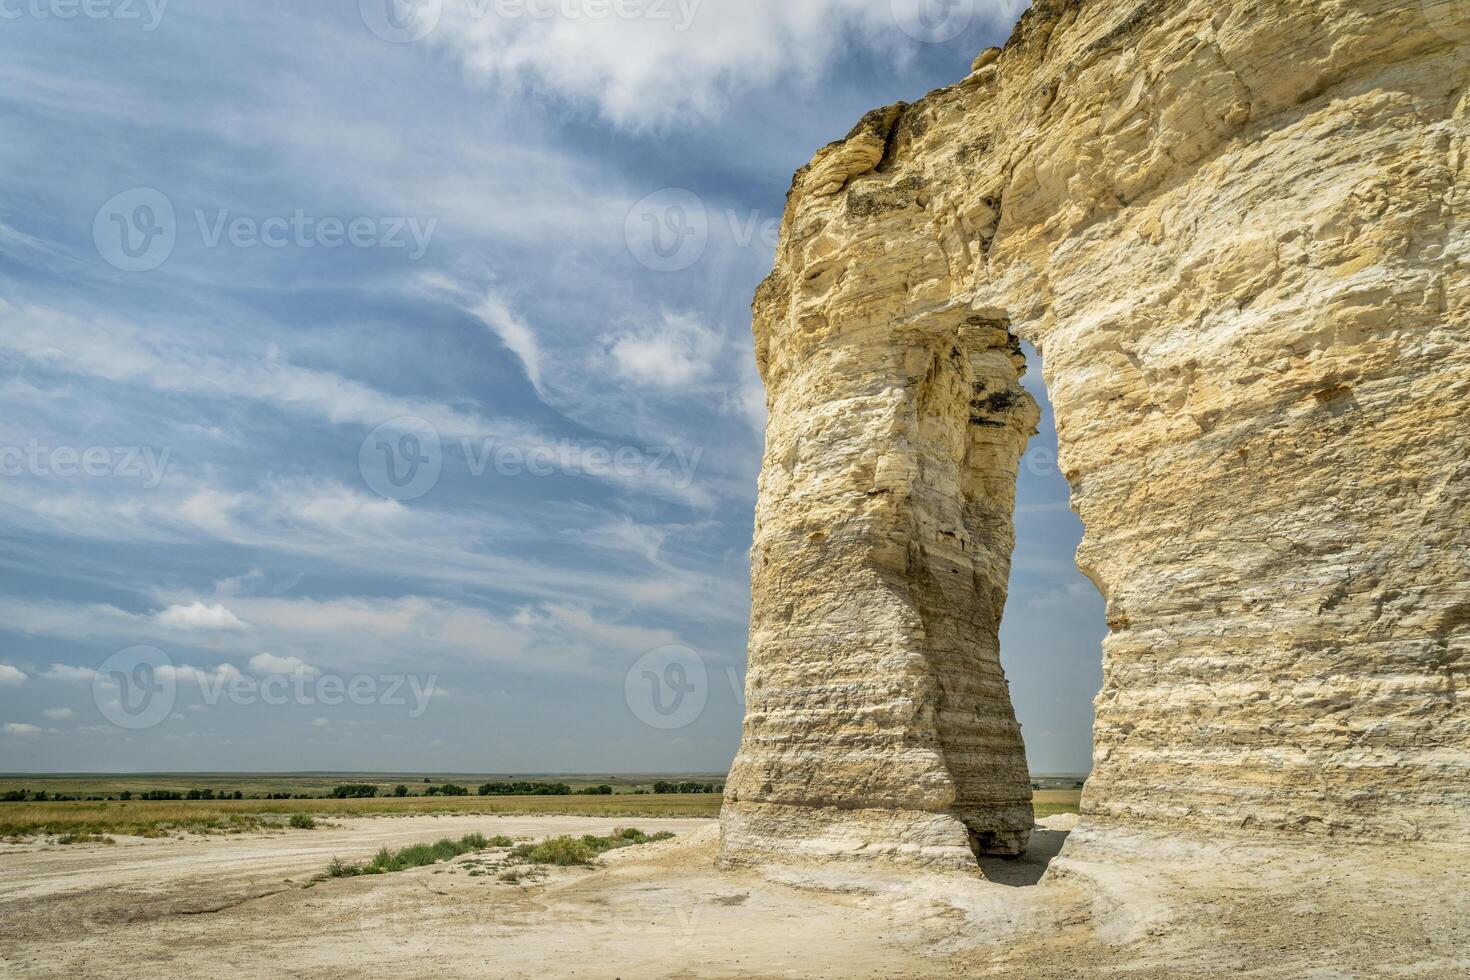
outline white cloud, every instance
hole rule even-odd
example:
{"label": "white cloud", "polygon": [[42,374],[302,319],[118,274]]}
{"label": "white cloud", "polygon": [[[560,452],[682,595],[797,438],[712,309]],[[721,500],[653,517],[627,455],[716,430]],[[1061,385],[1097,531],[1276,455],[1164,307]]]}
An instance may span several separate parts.
{"label": "white cloud", "polygon": [[[343,376],[292,365],[274,347],[263,355],[237,350],[209,354],[159,325],[146,330],[128,321],[95,317],[84,318],[41,306],[17,306],[0,297],[0,352],[12,351],[32,362],[83,376],[177,394],[262,402],[282,411],[320,418],[337,425],[358,425],[370,430],[391,420],[409,417],[424,420],[444,441],[485,440],[531,452],[559,453],[564,442],[537,427],[425,399],[393,396]],[[479,313],[521,359],[532,381],[540,383],[543,365],[533,332],[503,303],[490,295],[478,303]],[[692,502],[705,497],[703,490],[679,486],[655,473],[590,475],[583,469],[577,473],[631,490]],[[183,511],[205,525],[218,516],[215,506],[222,502],[206,492]],[[459,290],[444,279],[421,279],[418,290]],[[168,469],[166,486],[181,485],[185,478]],[[381,511],[392,512],[393,502],[373,501]],[[123,515],[129,525],[137,524],[137,514]],[[462,289],[453,296],[458,303],[464,300]]]}
{"label": "white cloud", "polygon": [[[294,558],[307,558],[350,569],[393,568],[400,577],[506,591],[523,598],[554,602],[583,601],[671,609],[691,617],[743,623],[748,614],[707,568],[689,566],[688,557],[638,574],[611,553],[595,564],[566,565],[526,554],[521,546],[541,527],[554,527],[568,535],[592,530],[611,519],[605,511],[541,502],[502,508],[499,513],[457,513],[375,499],[337,483],[271,483],[254,491],[230,492],[181,478],[150,494],[118,500],[99,495],[100,489],[86,485],[70,493],[0,480],[0,526],[23,515],[73,539],[174,542],[193,546],[208,538]],[[601,542],[601,547],[643,557],[645,544],[632,540]],[[164,646],[178,639],[156,621],[146,640]],[[156,596],[159,605],[197,602],[191,595]],[[138,633],[122,611],[111,609],[106,616]],[[677,458],[665,465],[670,483],[682,472]],[[223,597],[234,611],[243,609],[230,587]],[[251,656],[269,641],[260,638],[251,650],[230,649]]]}
{"label": "white cloud", "polygon": [[68,708],[49,708],[43,710],[43,714],[47,719],[55,721],[63,721],[70,720],[76,717],[76,712]]}
{"label": "white cloud", "polygon": [[85,682],[89,683],[97,676],[97,672],[91,668],[59,664],[53,664],[43,672],[42,676],[50,680]]}
{"label": "white cloud", "polygon": [[42,729],[34,725],[22,723],[8,723],[3,726],[3,731],[7,734],[25,736],[33,736],[41,733]]}
{"label": "white cloud", "polygon": [[249,662],[252,672],[260,676],[275,675],[300,676],[314,676],[320,672],[316,668],[293,656],[281,657],[268,653],[261,653],[252,657]]}
{"label": "white cloud", "polygon": [[705,379],[711,373],[714,361],[723,346],[723,340],[718,333],[706,327],[694,317],[665,312],[659,324],[609,339],[609,352],[620,374],[636,383],[659,388],[682,388]]}
{"label": "white cloud", "polygon": [[[739,87],[754,89],[790,76],[814,79],[844,50],[859,45],[904,59],[920,46],[916,40],[903,32],[888,0],[676,0],[665,4],[633,4],[646,15],[637,17],[550,16],[494,17],[495,6],[450,3],[434,37],[458,53],[471,76],[503,85],[512,82],[598,108],[606,118],[623,125],[642,127],[665,124],[684,117],[711,117]],[[950,15],[970,17],[973,24],[1009,25],[1027,4],[1026,0],[957,0]]]}
{"label": "white cloud", "polygon": [[157,668],[157,672],[160,677],[170,678],[179,683],[191,682],[202,685],[212,685],[226,682],[240,675],[240,671],[226,662],[213,670],[187,665],[163,665]]}
{"label": "white cloud", "polygon": [[411,416],[425,419],[444,435],[490,433],[536,441],[516,425],[488,420],[433,401],[393,396],[339,375],[292,365],[274,348],[253,356],[237,350],[201,354],[198,346],[157,326],[147,329],[116,319],[83,318],[41,306],[16,306],[0,298],[0,315],[7,327],[0,335],[0,350],[11,350],[30,360],[82,375],[169,392],[220,398],[242,398],[267,403],[282,410],[317,416],[336,424],[357,424],[374,427],[394,418]]}
{"label": "white cloud", "polygon": [[27,676],[20,670],[12,666],[4,664],[0,664],[0,685],[18,685],[25,682]]}
{"label": "white cloud", "polygon": [[243,630],[248,626],[223,605],[207,605],[197,601],[187,606],[175,605],[156,615],[155,619],[160,625],[170,628],[191,631]]}
{"label": "white cloud", "polygon": [[469,310],[500,338],[505,347],[517,356],[533,386],[540,392],[542,387],[542,357],[536,335],[527,323],[513,311],[504,299],[493,293],[488,293]]}
{"label": "white cloud", "polygon": [[[677,632],[630,623],[626,614],[564,603],[531,604],[508,616],[438,598],[407,596],[393,599],[346,597],[329,600],[258,598],[233,600],[243,616],[253,624],[249,633],[224,631],[198,633],[190,638],[190,646],[226,657],[246,656],[254,673],[267,666],[309,666],[298,658],[267,654],[270,660],[260,660],[260,645],[299,649],[314,663],[336,671],[375,669],[388,665],[426,673],[451,673],[467,665],[498,665],[531,674],[592,678],[612,669],[622,656],[682,642]],[[78,641],[145,642],[156,639],[159,628],[151,617],[133,615],[109,606],[85,606],[0,600],[0,620],[26,633]],[[179,682],[216,685],[240,674],[226,662],[213,670],[186,665],[163,667],[159,672]],[[91,680],[93,671],[56,666],[46,675]]]}

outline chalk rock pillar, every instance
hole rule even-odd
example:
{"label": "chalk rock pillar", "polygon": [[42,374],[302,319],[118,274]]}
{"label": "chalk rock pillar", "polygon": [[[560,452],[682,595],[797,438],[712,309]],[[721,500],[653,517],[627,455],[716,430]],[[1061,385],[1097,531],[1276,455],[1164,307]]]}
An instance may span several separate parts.
{"label": "chalk rock pillar", "polygon": [[910,863],[973,868],[977,853],[1018,854],[1027,844],[1033,817],[1024,748],[999,660],[998,634],[1014,544],[1012,518],[1019,461],[1039,419],[1037,405],[1019,383],[1026,361],[1003,320],[966,313],[930,316],[892,331],[835,332],[820,343],[806,343],[800,334],[769,337],[763,364],[773,406],[753,554],[754,603],[743,748],[730,778],[723,817],[725,863],[770,857],[890,857]]}

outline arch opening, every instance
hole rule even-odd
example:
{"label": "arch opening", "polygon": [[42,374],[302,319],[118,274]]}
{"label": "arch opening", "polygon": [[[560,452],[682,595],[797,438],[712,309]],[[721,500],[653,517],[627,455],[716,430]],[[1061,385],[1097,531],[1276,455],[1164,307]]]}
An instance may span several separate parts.
{"label": "arch opening", "polygon": [[[1028,357],[1003,311],[966,311],[916,321],[891,336],[877,355],[861,338],[802,350],[803,374],[790,385],[773,374],[773,422],[752,564],[754,600],[744,739],[729,781],[723,825],[727,861],[771,850],[820,858],[883,855],[910,862],[972,868],[983,858],[1025,855],[1034,830],[1032,775],[1001,655],[1001,632],[1012,575],[1017,495],[1027,449],[1042,422],[1046,400],[1027,391]],[[1031,467],[1056,492],[1054,423]],[[843,378],[840,391],[810,382],[823,375]],[[1069,553],[1062,562],[1080,579]]]}

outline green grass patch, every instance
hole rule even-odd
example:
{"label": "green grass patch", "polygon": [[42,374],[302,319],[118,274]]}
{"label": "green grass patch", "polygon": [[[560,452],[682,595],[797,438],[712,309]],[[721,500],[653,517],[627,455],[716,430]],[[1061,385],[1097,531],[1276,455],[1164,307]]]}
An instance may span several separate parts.
{"label": "green grass patch", "polygon": [[673,833],[664,832],[648,835],[636,829],[617,829],[612,836],[604,837],[585,835],[580,838],[565,836],[550,838],[538,844],[522,844],[512,851],[512,859],[535,865],[573,866],[590,864],[597,856],[612,850],[670,839],[674,837]]}
{"label": "green grass patch", "polygon": [[292,814],[288,822],[288,826],[293,829],[312,830],[316,829],[318,825],[315,819],[307,813],[296,813]]}
{"label": "green grass patch", "polygon": [[491,844],[484,835],[475,833],[456,840],[447,838],[430,844],[412,845],[395,851],[383,846],[372,860],[364,864],[348,864],[334,858],[327,872],[329,877],[339,878],[392,873],[435,864],[475,851],[487,849]]}
{"label": "green grass patch", "polygon": [[513,884],[544,877],[546,866],[569,867],[590,865],[597,856],[613,850],[671,839],[675,834],[664,832],[648,835],[638,829],[619,829],[607,837],[587,835],[581,837],[559,836],[536,843],[517,843],[507,836],[488,837],[477,833],[458,839],[445,839],[432,843],[413,845],[397,850],[384,847],[367,863],[348,863],[334,857],[325,874],[317,880],[387,874],[442,863],[472,852],[499,849],[508,852],[496,861],[471,859],[467,863],[471,876],[481,877],[500,869],[499,881]]}

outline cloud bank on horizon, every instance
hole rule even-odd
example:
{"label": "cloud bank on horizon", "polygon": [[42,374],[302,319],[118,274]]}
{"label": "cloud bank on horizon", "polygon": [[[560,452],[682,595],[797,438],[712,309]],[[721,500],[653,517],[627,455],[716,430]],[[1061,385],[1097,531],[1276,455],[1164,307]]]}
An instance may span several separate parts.
{"label": "cloud bank on horizon", "polygon": [[[721,770],[739,739],[751,528],[765,407],[748,337],[750,296],[769,268],[789,175],[869,108],[955,81],[979,49],[1003,40],[1024,5],[1007,0],[343,0],[317,5],[176,0],[88,5],[88,16],[57,17],[64,3],[8,6],[0,47],[0,103],[9,136],[0,154],[0,770],[172,769]],[[1007,622],[1007,662],[1038,770],[1086,769],[1102,612],[1070,560],[1079,533],[1059,477],[1043,468],[1023,479],[1016,598]],[[690,674],[667,672],[672,649],[703,672],[703,710],[676,729],[660,725]],[[118,711],[168,687],[167,710]],[[648,674],[647,706],[629,693]]]}

